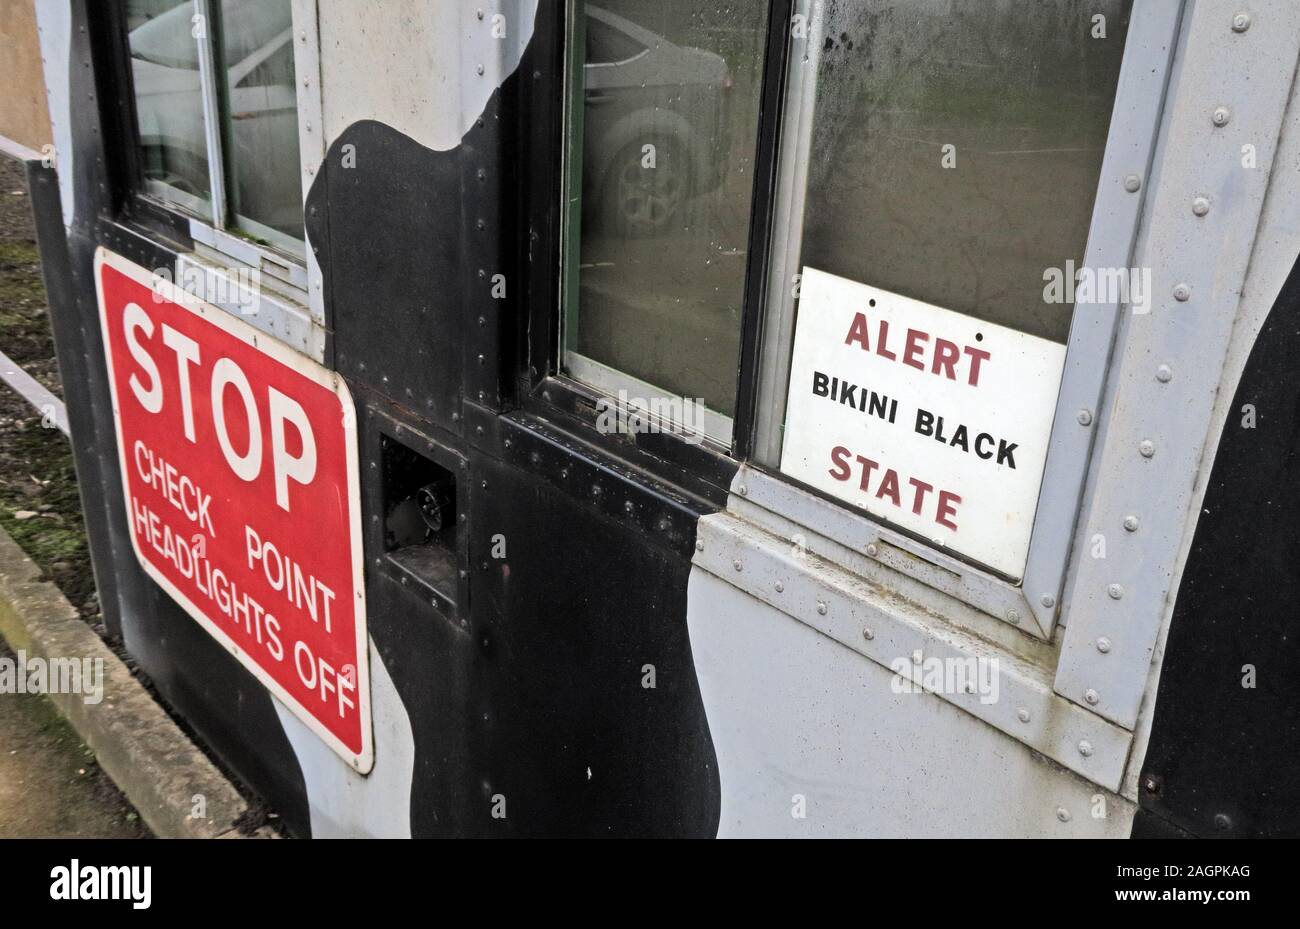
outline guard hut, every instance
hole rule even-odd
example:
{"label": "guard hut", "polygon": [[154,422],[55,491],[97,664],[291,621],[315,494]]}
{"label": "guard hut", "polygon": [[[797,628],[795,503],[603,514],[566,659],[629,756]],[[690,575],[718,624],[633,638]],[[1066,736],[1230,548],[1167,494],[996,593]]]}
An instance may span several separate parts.
{"label": "guard hut", "polygon": [[1300,108],[1294,99],[1300,8],[1284,0],[1049,0],[772,0],[728,6],[675,0],[329,0],[37,0],[55,155],[35,202],[94,564],[106,620],[172,707],[302,836],[869,836],[1280,835],[1300,832],[1296,442],[1300,372]]}

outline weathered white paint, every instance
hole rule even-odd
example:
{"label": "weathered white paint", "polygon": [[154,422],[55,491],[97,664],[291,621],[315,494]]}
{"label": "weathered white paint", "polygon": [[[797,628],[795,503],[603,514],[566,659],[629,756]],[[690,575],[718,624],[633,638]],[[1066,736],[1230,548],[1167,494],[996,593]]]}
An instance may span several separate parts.
{"label": "weathered white paint", "polygon": [[[693,656],[719,767],[722,802],[719,835],[801,837],[874,836],[1125,837],[1130,832],[1134,805],[1092,784],[932,694],[894,693],[893,672],[697,567],[692,569],[688,589],[688,625]],[[806,818],[795,818],[800,796],[804,802]]]}
{"label": "weathered white paint", "polygon": [[296,755],[306,786],[313,838],[369,837],[410,838],[411,791],[415,756],[414,741],[409,717],[382,659],[371,640],[369,658],[375,765],[370,775],[364,777],[351,768],[281,702],[272,698],[279,719]]}
{"label": "weathered white paint", "polygon": [[475,4],[444,0],[384,0],[332,0],[319,7],[321,81],[326,144],[330,143],[350,125],[362,119],[382,122],[435,151],[455,148],[486,106],[489,97],[516,68],[533,30],[538,0],[485,0]]}

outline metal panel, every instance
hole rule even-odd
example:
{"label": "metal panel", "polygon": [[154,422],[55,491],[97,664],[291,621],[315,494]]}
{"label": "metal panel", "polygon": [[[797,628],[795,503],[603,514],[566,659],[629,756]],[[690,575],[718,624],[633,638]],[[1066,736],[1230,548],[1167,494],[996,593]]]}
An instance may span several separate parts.
{"label": "metal panel", "polygon": [[890,671],[696,567],[688,586],[688,619],[691,651],[716,755],[721,797],[718,836],[853,837],[1125,837],[1131,828],[1134,806],[1047,760],[952,705],[926,694],[896,693]]}
{"label": "metal panel", "polygon": [[[1074,312],[1069,343],[1027,563],[1022,583],[1026,604],[1044,630],[1051,632],[1061,597],[1071,542],[1094,436],[1094,428],[1121,307],[1117,302],[1091,304]],[[1137,3],[1133,8],[1083,267],[1094,269],[1129,268],[1134,249],[1144,200],[1143,192],[1153,157],[1183,4],[1179,2]]]}
{"label": "metal panel", "polygon": [[188,281],[196,274],[202,275],[206,283],[200,296],[299,352],[320,363],[323,359],[325,336],[324,328],[312,316],[306,306],[296,300],[273,293],[265,287],[255,288],[248,303],[243,305],[212,298],[233,292],[237,284],[231,281],[230,269],[219,267],[198,255],[178,254],[176,261],[176,281]]}
{"label": "metal panel", "polygon": [[924,658],[997,660],[999,693],[992,703],[971,692],[938,693],[934,697],[949,702],[1094,782],[1114,790],[1119,787],[1132,735],[1052,693],[1050,668],[1038,665],[963,631],[884,586],[870,584],[727,514],[718,514],[699,521],[694,566],[722,578],[756,600],[768,604],[869,659],[886,667],[919,651]]}
{"label": "metal panel", "polygon": [[[1075,541],[1079,551],[1100,535],[1106,557],[1079,557],[1070,583],[1069,617],[1055,689],[1128,729],[1136,724],[1160,627],[1197,490],[1195,482],[1207,442],[1207,431],[1250,258],[1300,44],[1300,7],[1281,1],[1252,4],[1249,29],[1233,29],[1239,3],[1199,0],[1189,12],[1170,96],[1171,110],[1157,164],[1150,217],[1136,264],[1151,268],[1156,293],[1151,314],[1125,316],[1122,346],[1101,421],[1102,443],[1091,500]],[[1257,168],[1243,165],[1243,145],[1251,145]]]}
{"label": "metal panel", "polygon": [[[939,549],[867,518],[846,507],[802,489],[778,477],[745,465],[734,478],[731,492],[757,507],[798,524],[809,537],[823,536],[855,552],[861,553],[888,569],[913,578],[1042,639],[1050,639],[1050,629],[1038,625],[1037,617],[1027,609],[1022,590]],[[771,522],[760,513],[749,512],[748,517],[771,529]],[[737,510],[734,498],[728,509]]]}

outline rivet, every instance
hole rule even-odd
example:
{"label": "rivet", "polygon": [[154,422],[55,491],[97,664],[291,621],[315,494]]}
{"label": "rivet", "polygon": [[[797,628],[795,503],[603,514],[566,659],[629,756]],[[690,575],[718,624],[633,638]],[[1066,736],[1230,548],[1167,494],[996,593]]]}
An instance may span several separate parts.
{"label": "rivet", "polygon": [[1157,368],[1156,375],[1157,380],[1162,383],[1168,383],[1172,378],[1172,370],[1168,365],[1162,364]]}
{"label": "rivet", "polygon": [[484,12],[480,9],[476,13],[478,20],[483,20],[484,16]]}
{"label": "rivet", "polygon": [[775,584],[775,590],[779,593],[784,591],[784,587],[783,582],[777,581]]}
{"label": "rivet", "polygon": [[1232,31],[1239,33],[1244,33],[1250,28],[1251,22],[1251,16],[1242,10],[1234,15],[1232,21]]}
{"label": "rivet", "polygon": [[1226,107],[1220,106],[1213,111],[1212,120],[1215,126],[1220,127],[1227,125],[1230,119],[1230,112]]}
{"label": "rivet", "polygon": [[1045,594],[1041,597],[1040,601],[1043,607],[1051,609],[1055,604],[1055,597],[1051,594]]}
{"label": "rivet", "polygon": [[1078,743],[1078,750],[1081,755],[1085,757],[1091,756],[1093,752],[1093,748],[1090,742],[1086,740],[1083,740]]}
{"label": "rivet", "polygon": [[476,66],[476,73],[479,75],[483,75],[485,72],[484,65],[480,64]]}
{"label": "rivet", "polygon": [[1155,448],[1154,443],[1148,439],[1144,439],[1139,445],[1139,451],[1142,456],[1146,458],[1150,458],[1154,456]]}
{"label": "rivet", "polygon": [[870,556],[875,558],[878,554],[878,546],[874,543],[870,543],[866,548],[866,553]]}
{"label": "rivet", "polygon": [[747,488],[745,485],[741,485],[738,489],[739,496],[747,496]]}
{"label": "rivet", "polygon": [[734,560],[733,565],[734,569],[738,572],[743,571],[743,563],[739,560]]}
{"label": "rivet", "polygon": [[1099,701],[1100,698],[1098,692],[1094,689],[1090,688],[1085,691],[1084,697],[1087,703],[1091,705],[1096,705]]}
{"label": "rivet", "polygon": [[1220,830],[1224,831],[1229,830],[1232,826],[1232,820],[1225,814],[1220,813],[1215,815],[1214,820],[1215,826]]}
{"label": "rivet", "polygon": [[1077,415],[1077,420],[1080,425],[1087,426],[1091,424],[1093,419],[1091,411],[1087,409],[1081,409]]}
{"label": "rivet", "polygon": [[1135,174],[1129,174],[1124,179],[1124,187],[1127,192],[1134,193],[1140,190],[1141,186],[1141,180],[1139,176]]}
{"label": "rivet", "polygon": [[1069,822],[1071,818],[1070,812],[1065,807],[1058,807],[1056,811],[1056,815],[1059,821],[1063,823]]}
{"label": "rivet", "polygon": [[1190,286],[1185,283],[1178,283],[1173,290],[1173,295],[1176,301],[1181,302],[1186,302],[1190,299],[1191,291]]}
{"label": "rivet", "polygon": [[821,615],[826,615],[828,611],[828,608],[826,603],[822,601],[818,601],[817,606],[817,612]]}
{"label": "rivet", "polygon": [[1204,197],[1197,197],[1193,200],[1192,207],[1193,214],[1199,217],[1203,217],[1208,214],[1210,207],[1210,203],[1208,199]]}
{"label": "rivet", "polygon": [[1109,639],[1103,636],[1098,638],[1095,643],[1097,650],[1103,654],[1109,653],[1111,649],[1111,643]]}
{"label": "rivet", "polygon": [[1016,714],[1021,723],[1028,723],[1031,718],[1030,712],[1024,708],[1020,708]]}
{"label": "rivet", "polygon": [[1139,518],[1131,514],[1124,517],[1123,522],[1123,528],[1129,532],[1135,532],[1139,527]]}
{"label": "rivet", "polygon": [[1014,625],[1018,625],[1020,621],[1019,612],[1013,609],[1007,611],[1006,617],[1008,622]]}
{"label": "rivet", "polygon": [[869,627],[863,629],[863,635],[864,639],[870,641],[874,639],[874,631]]}
{"label": "rivet", "polygon": [[1108,584],[1107,592],[1111,599],[1118,600],[1122,598],[1124,591],[1122,585],[1117,583]]}
{"label": "rivet", "polygon": [[697,551],[704,551],[704,543],[701,541],[697,541],[695,546]]}

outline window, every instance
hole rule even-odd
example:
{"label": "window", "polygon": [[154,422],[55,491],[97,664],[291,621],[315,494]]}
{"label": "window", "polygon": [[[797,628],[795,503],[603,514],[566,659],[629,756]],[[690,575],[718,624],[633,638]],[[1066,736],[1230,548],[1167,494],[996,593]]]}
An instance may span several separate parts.
{"label": "window", "polygon": [[1060,0],[1028,6],[1008,0],[896,3],[885,0],[829,0],[810,5],[806,39],[789,71],[782,171],[784,235],[769,284],[769,341],[757,455],[761,463],[931,545],[1017,581],[1023,577],[1074,313],[1072,290],[1045,286],[1059,272],[1062,282],[1083,265],[1128,25],[1130,0]]}
{"label": "window", "polygon": [[754,3],[705,10],[686,0],[603,0],[599,5],[579,2],[571,28],[569,142],[568,242],[562,367],[569,376],[607,392],[645,401],[673,398],[694,402],[705,433],[728,445],[736,397],[743,294],[767,14],[766,4]]}
{"label": "window", "polygon": [[769,31],[786,13],[750,4],[712,11],[683,1],[605,0],[570,5],[560,372],[607,397],[697,399],[707,409],[705,432],[744,460],[748,503],[788,520],[817,511],[818,533],[1045,638],[1051,634],[1092,446],[1094,423],[1121,308],[1143,313],[1151,298],[1149,277],[1129,267],[1163,100],[1165,71],[1143,60],[1173,46],[1181,4],[1134,5],[1131,0],[911,0],[790,0],[788,29]]}
{"label": "window", "polygon": [[302,256],[303,220],[290,0],[127,0],[126,13],[145,192],[222,230],[232,231],[255,243]]}

